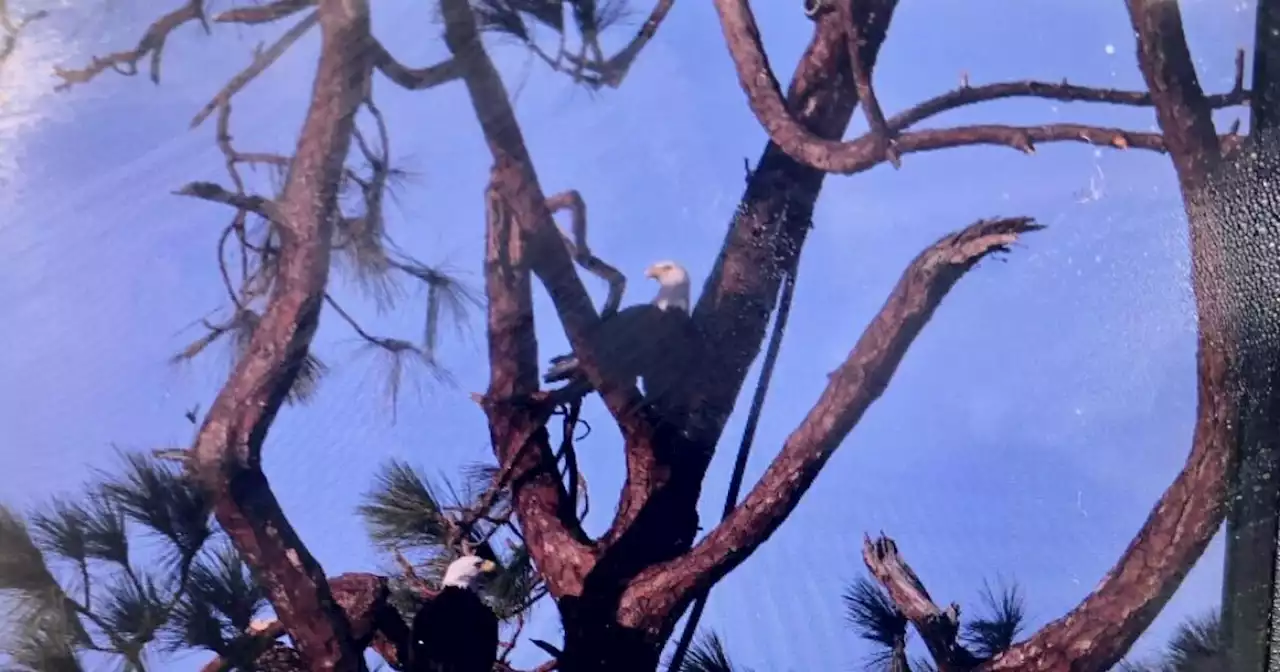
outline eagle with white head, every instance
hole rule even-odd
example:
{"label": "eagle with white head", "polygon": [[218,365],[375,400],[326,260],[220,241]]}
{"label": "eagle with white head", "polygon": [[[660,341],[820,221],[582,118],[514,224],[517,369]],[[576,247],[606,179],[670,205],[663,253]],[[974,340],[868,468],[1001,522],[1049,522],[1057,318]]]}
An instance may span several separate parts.
{"label": "eagle with white head", "polygon": [[[637,378],[643,379],[645,395],[651,399],[663,394],[688,367],[692,353],[691,325],[690,278],[684,267],[673,261],[660,261],[648,267],[644,277],[656,280],[659,286],[657,294],[650,303],[633,305],[601,320],[596,329],[589,337],[603,375],[624,384],[633,384]],[[577,355],[569,354],[553,358],[543,381],[549,383],[564,381],[585,382],[585,376],[580,370]]]}

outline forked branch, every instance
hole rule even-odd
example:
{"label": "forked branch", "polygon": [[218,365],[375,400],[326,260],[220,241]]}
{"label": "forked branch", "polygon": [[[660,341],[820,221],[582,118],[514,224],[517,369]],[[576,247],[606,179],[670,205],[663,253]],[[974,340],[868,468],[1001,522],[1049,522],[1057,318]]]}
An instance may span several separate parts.
{"label": "forked branch", "polygon": [[[782,97],[778,83],[770,68],[753,15],[745,0],[716,0],[724,35],[751,108],[773,142],[790,156],[810,167],[832,173],[853,174],[872,168],[886,157],[883,134],[899,132],[891,122],[878,131],[878,120],[872,120],[872,132],[848,142],[825,139],[807,129],[792,116]],[[1072,141],[1121,149],[1136,148],[1166,151],[1161,135],[1074,124],[1049,124],[1038,126],[976,125],[903,133],[894,138],[893,150],[900,154],[979,144],[1005,146],[1030,153],[1036,143]],[[870,75],[860,76],[855,70],[855,84],[861,93],[870,91]],[[1219,99],[1240,104],[1248,97],[1242,91],[1234,91]],[[1037,95],[1034,90],[1052,89],[1055,85],[1038,84],[1024,89],[1027,93],[1005,95]],[[1080,88],[1062,86],[1051,96],[1059,99]],[[1106,97],[1084,89],[1085,99]],[[927,116],[908,112],[914,123]],[[1108,102],[1125,102],[1133,96],[1118,96],[1121,100]],[[949,103],[959,103],[959,97],[951,97]],[[867,110],[874,119],[876,111]],[[855,68],[868,69],[855,63]]]}
{"label": "forked branch", "polygon": [[831,455],[885,388],[909,347],[953,285],[980,260],[996,252],[1006,251],[1022,234],[1042,228],[1028,218],[982,220],[933,244],[911,262],[886,302],[858,340],[843,364],[830,375],[827,388],[742,503],[692,550],[673,561],[646,570],[632,584],[625,599],[662,601],[669,604],[681,604],[696,592],[714,584],[744,560],[777,529],[797,505]]}

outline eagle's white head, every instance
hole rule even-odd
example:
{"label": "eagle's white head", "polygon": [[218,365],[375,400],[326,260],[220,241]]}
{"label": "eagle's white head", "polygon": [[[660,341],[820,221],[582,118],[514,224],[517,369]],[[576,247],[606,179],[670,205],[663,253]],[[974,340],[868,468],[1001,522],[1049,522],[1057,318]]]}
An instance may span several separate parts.
{"label": "eagle's white head", "polygon": [[655,279],[659,284],[659,291],[652,303],[660,309],[665,310],[670,307],[678,308],[686,312],[690,312],[690,281],[687,271],[678,263],[671,261],[660,261],[647,268],[645,272],[645,277]]}
{"label": "eagle's white head", "polygon": [[448,566],[441,584],[446,587],[454,587],[468,589],[473,589],[478,579],[483,575],[493,573],[498,568],[494,562],[472,555],[466,555],[455,560]]}

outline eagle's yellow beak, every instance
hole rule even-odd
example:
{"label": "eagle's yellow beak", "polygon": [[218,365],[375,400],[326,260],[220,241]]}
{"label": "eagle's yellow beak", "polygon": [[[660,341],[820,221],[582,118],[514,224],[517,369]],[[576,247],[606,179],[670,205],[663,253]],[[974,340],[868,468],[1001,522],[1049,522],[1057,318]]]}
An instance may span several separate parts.
{"label": "eagle's yellow beak", "polygon": [[655,279],[659,278],[660,270],[658,266],[654,265],[647,268],[644,274],[646,278],[651,279]]}
{"label": "eagle's yellow beak", "polygon": [[485,574],[491,574],[497,571],[498,567],[493,561],[488,560],[484,560],[480,565],[480,571]]}

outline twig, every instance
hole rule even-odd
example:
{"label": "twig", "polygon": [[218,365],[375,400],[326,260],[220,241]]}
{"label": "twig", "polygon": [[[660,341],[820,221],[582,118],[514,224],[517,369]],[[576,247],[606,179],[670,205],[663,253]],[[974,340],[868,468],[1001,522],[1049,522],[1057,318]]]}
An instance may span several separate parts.
{"label": "twig", "polygon": [[176,28],[191,21],[199,21],[206,32],[210,32],[210,27],[204,12],[203,0],[188,0],[183,6],[163,16],[150,25],[134,49],[110,54],[104,57],[94,57],[89,65],[81,69],[66,69],[55,66],[55,75],[63,80],[54,90],[65,91],[73,85],[88,82],[109,68],[125,76],[137,75],[139,61],[150,54],[150,78],[153,83],[159,83],[161,62],[165,41]]}
{"label": "twig", "polygon": [[400,566],[405,578],[419,593],[423,597],[430,598],[435,596],[439,591],[432,587],[430,583],[419,576],[411,562],[403,555],[399,549],[393,550],[393,556],[398,565]]}
{"label": "twig", "polygon": [[587,219],[585,202],[577,190],[569,190],[552,196],[547,199],[547,207],[553,214],[566,209],[572,213],[572,238],[560,232],[571,258],[586,270],[605,280],[609,286],[609,292],[600,312],[602,319],[617,312],[624,294],[627,281],[625,275],[612,266],[592,254],[588,245]]}
{"label": "twig", "polygon": [[256,51],[251,64],[233,77],[194,117],[190,123],[190,128],[197,128],[216,108],[229,105],[231,98],[279,59],[288,49],[318,23],[318,13],[313,12],[284,33],[278,40],[265,50]]}

